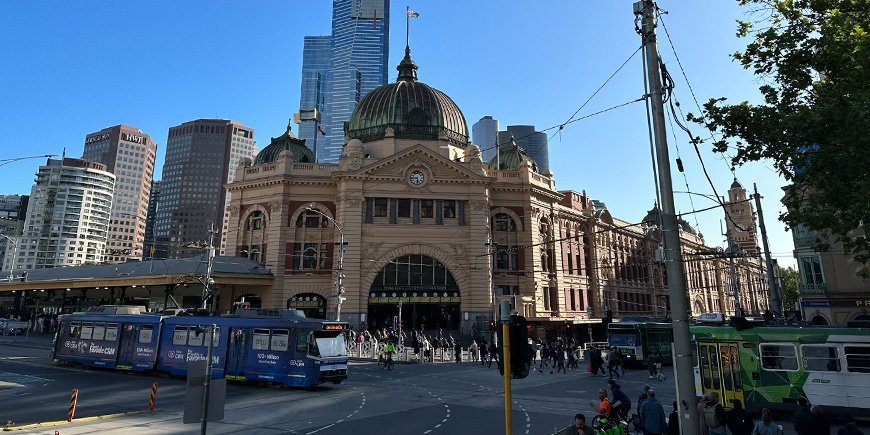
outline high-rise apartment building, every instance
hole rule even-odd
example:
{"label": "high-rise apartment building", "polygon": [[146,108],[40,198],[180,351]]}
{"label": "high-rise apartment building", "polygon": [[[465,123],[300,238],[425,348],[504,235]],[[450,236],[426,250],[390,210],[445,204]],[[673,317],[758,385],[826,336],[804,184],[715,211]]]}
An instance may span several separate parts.
{"label": "high-rise apartment building", "polygon": [[[344,123],[348,121],[358,101],[373,89],[388,82],[389,0],[333,0],[332,32],[330,39],[330,55],[329,70],[327,74],[320,127],[323,131],[323,136],[317,136],[316,160],[323,162],[337,162],[344,143]],[[308,132],[302,132],[300,128],[301,137],[306,139],[309,146],[314,147]],[[300,105],[300,109],[309,109],[308,102],[303,100]],[[300,121],[306,118],[300,113]]]}
{"label": "high-rise apartment building", "polygon": [[39,168],[31,193],[22,237],[19,239],[15,269],[25,269],[59,267],[103,262],[107,246],[116,176],[107,170],[106,165],[81,159],[65,158],[61,159],[48,159],[47,163]]}
{"label": "high-rise apartment building", "polygon": [[[202,249],[187,247],[191,244],[209,242],[211,227],[220,232],[224,222],[226,198],[225,184],[240,159],[252,157],[256,152],[253,129],[235,121],[219,119],[199,119],[169,128],[165,160],[162,173],[161,200],[156,216],[157,258],[202,254]],[[220,246],[221,234],[217,233],[212,240],[215,246]]]}
{"label": "high-rise apartment building", "polygon": [[9,264],[6,263],[7,258],[6,253],[8,248],[10,255],[16,245],[23,230],[29,196],[13,194],[11,195],[0,195],[0,270],[6,271],[11,269],[11,255],[9,257]]}
{"label": "high-rise apartment building", "polygon": [[147,209],[150,196],[157,148],[157,144],[151,137],[135,127],[124,125],[117,125],[86,135],[82,158],[92,162],[104,164],[107,171],[112,172],[116,177],[114,200],[109,230],[109,236],[105,261],[114,262],[124,262],[130,260],[139,260],[143,258],[146,229]]}
{"label": "high-rise apartment building", "polygon": [[326,91],[326,86],[330,65],[332,49],[331,48],[331,36],[305,36],[304,40],[301,84],[300,107],[295,120],[299,125],[298,130],[300,139],[304,139],[307,145],[316,153],[318,146],[323,140],[323,135],[317,132],[324,129],[321,124]]}
{"label": "high-rise apartment building", "polygon": [[483,117],[472,126],[472,142],[478,146],[481,150],[484,161],[489,161],[496,155],[496,143],[498,139],[498,130],[499,126],[498,121],[491,116],[488,115]]}
{"label": "high-rise apartment building", "polygon": [[546,133],[536,131],[534,126],[530,125],[514,125],[508,126],[506,131],[502,131],[498,133],[498,138],[499,144],[504,144],[509,143],[512,137],[519,147],[523,148],[528,156],[532,158],[537,164],[539,173],[549,173],[548,139]]}
{"label": "high-rise apartment building", "polygon": [[159,210],[160,204],[161,180],[152,180],[151,193],[148,203],[147,216],[146,220],[144,246],[144,258],[150,259],[154,257],[156,253],[156,215]]}

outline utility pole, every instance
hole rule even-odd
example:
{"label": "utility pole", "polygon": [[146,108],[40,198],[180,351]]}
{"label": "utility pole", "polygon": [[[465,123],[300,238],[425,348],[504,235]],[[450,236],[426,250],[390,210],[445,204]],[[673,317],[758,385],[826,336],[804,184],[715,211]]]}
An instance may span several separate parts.
{"label": "utility pole", "polygon": [[739,284],[734,261],[736,254],[734,251],[737,247],[732,241],[731,236],[731,231],[726,229],[727,246],[726,255],[729,262],[729,269],[731,277],[731,289],[734,300],[735,316],[743,316],[744,313],[741,307],[739,292]]}
{"label": "utility pole", "polygon": [[691,342],[688,319],[689,317],[685,275],[676,215],[665,125],[660,64],[655,31],[656,23],[655,15],[657,7],[652,0],[641,0],[633,4],[633,13],[642,17],[641,33],[645,56],[650,92],[647,97],[651,107],[661,203],[662,234],[664,245],[664,258],[669,281],[674,341],[674,353],[673,357],[677,399],[680,405],[678,414],[682,435],[699,435],[699,420],[698,410],[695,404],[695,392]]}
{"label": "utility pole", "polygon": [[209,240],[207,248],[208,249],[207,266],[205,278],[203,286],[202,308],[207,308],[209,300],[213,297],[210,293],[210,287],[213,282],[211,276],[215,254],[215,248],[213,244],[213,238],[216,231],[212,222],[209,232]]}
{"label": "utility pole", "polygon": [[761,197],[758,192],[756,183],[753,183],[754,191],[754,198],[756,202],[756,207],[758,211],[759,224],[764,250],[767,273],[768,284],[770,296],[770,306],[771,310],[777,317],[781,317],[782,311],[782,303],[779,296],[779,291],[775,277],[775,270],[769,247],[768,239],[763,214],[761,202]]}
{"label": "utility pole", "polygon": [[510,325],[511,321],[510,304],[508,300],[502,300],[499,305],[500,313],[500,318],[502,325],[502,344],[503,350],[501,363],[503,368],[504,388],[505,431],[505,435],[512,435],[512,407],[511,384],[511,374],[510,356],[511,352],[510,343]]}

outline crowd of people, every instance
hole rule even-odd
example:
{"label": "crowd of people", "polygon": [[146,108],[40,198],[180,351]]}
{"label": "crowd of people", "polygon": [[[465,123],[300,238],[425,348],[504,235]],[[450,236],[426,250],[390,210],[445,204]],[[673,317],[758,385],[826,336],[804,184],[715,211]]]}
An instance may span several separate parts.
{"label": "crowd of people", "polygon": [[32,310],[22,313],[13,311],[11,312],[0,312],[0,318],[7,317],[12,320],[29,322],[29,328],[31,332],[42,333],[53,333],[56,331],[58,323],[58,314],[54,313],[46,312],[41,309],[37,310]]}

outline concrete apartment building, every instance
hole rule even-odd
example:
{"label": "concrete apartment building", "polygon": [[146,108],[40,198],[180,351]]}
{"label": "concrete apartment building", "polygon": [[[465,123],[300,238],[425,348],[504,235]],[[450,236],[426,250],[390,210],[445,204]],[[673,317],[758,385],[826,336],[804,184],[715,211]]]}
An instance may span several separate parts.
{"label": "concrete apartment building", "polygon": [[23,233],[19,240],[14,269],[34,269],[81,265],[87,263],[99,263],[105,261],[115,184],[115,177],[103,164],[75,158],[49,159],[46,164],[40,167],[36,175],[36,180],[31,192]]}
{"label": "concrete apartment building", "polygon": [[116,175],[115,192],[109,231],[109,237],[105,261],[118,262],[143,259],[147,214],[157,148],[157,144],[151,137],[135,127],[124,125],[117,125],[86,135],[82,159],[105,164],[106,170]]}
{"label": "concrete apartment building", "polygon": [[214,246],[221,246],[221,231],[224,220],[226,197],[225,183],[231,179],[229,172],[240,159],[248,158],[255,154],[254,130],[238,122],[220,119],[198,119],[169,128],[162,178],[161,201],[156,216],[156,258],[186,257],[203,253],[202,248],[190,247],[191,244],[203,244],[209,241],[211,228],[217,230],[212,239]]}

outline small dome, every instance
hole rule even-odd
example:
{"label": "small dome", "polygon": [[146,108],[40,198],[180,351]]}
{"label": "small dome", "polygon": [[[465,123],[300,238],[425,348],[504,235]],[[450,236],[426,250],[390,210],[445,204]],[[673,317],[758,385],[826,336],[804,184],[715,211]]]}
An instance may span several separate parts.
{"label": "small dome", "polygon": [[[656,203],[652,209],[648,211],[647,215],[643,218],[642,222],[646,223],[651,226],[660,227],[661,213],[660,209]],[[679,229],[684,232],[694,235],[698,235],[697,230],[691,226],[688,222],[680,217],[678,217],[677,222]]]}
{"label": "small dome", "polygon": [[498,150],[495,156],[488,163],[490,168],[501,170],[506,170],[513,171],[517,170],[521,167],[523,162],[528,162],[534,172],[538,172],[538,168],[536,162],[526,154],[525,150],[517,145],[512,137],[510,144],[498,146]]}
{"label": "small dome", "polygon": [[410,49],[406,47],[405,56],[398,67],[399,73],[397,82],[378,87],[370,92],[357,104],[346,127],[346,136],[366,142],[384,139],[386,128],[391,128],[396,138],[428,140],[437,140],[443,138],[459,146],[465,147],[468,142],[468,130],[464,116],[455,102],[442,92],[417,80],[417,66],[410,57]]}
{"label": "small dome", "polygon": [[314,153],[305,146],[305,139],[299,139],[296,135],[292,133],[290,122],[285,133],[279,137],[271,138],[271,143],[258,153],[252,164],[258,165],[276,162],[283,151],[287,151],[291,157],[291,161],[303,163],[315,161]]}
{"label": "small dome", "polygon": [[731,189],[735,189],[736,188],[740,189],[744,188],[742,186],[736,178],[734,178],[734,180],[731,186]]}

